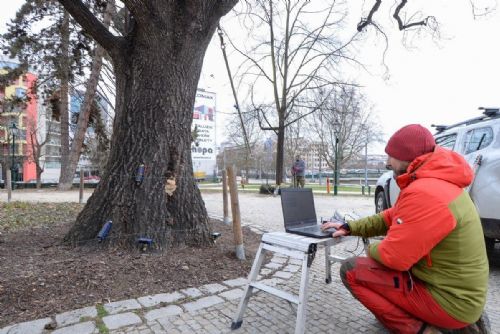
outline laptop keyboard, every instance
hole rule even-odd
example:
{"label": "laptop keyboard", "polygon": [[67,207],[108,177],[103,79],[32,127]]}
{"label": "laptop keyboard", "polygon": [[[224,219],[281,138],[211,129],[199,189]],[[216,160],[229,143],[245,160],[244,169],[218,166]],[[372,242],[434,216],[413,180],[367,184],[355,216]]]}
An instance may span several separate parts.
{"label": "laptop keyboard", "polygon": [[306,232],[321,231],[328,234],[332,233],[336,231],[336,229],[332,228],[322,231],[320,225],[316,225],[312,226],[304,227],[297,229],[298,230]]}

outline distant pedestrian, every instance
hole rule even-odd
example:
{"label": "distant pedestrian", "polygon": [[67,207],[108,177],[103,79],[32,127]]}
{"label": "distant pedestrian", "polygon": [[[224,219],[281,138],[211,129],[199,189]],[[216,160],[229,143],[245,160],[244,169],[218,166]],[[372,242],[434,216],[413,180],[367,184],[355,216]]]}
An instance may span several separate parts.
{"label": "distant pedestrian", "polygon": [[296,160],[293,164],[291,170],[292,175],[293,179],[294,187],[299,187],[304,188],[305,182],[305,164],[304,160],[301,159],[300,155],[296,155]]}

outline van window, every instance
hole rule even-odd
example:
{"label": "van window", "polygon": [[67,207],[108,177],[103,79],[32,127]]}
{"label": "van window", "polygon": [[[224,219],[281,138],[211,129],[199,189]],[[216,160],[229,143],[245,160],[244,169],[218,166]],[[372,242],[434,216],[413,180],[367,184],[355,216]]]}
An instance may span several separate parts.
{"label": "van window", "polygon": [[464,154],[468,154],[482,149],[490,145],[493,139],[493,130],[489,127],[485,127],[483,128],[479,128],[468,131],[465,136],[464,149],[465,147]]}
{"label": "van window", "polygon": [[446,135],[444,136],[438,137],[435,139],[436,143],[442,147],[452,150],[453,150],[457,138],[457,134],[455,133],[453,134]]}

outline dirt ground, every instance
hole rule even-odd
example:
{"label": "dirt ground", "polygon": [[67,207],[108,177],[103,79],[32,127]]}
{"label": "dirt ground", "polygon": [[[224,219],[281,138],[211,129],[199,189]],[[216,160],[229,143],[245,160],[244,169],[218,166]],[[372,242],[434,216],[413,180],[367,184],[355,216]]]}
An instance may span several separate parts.
{"label": "dirt ground", "polygon": [[[167,293],[182,289],[239,277],[245,277],[250,270],[252,262],[260,241],[260,236],[252,232],[247,228],[243,228],[246,260],[242,261],[235,259],[232,228],[215,219],[211,221],[213,231],[223,233],[212,247],[194,249],[185,247],[170,249],[162,254],[136,251],[128,252],[119,249],[96,247],[91,245],[72,248],[61,244],[61,240],[71,223],[74,212],[67,214],[56,223],[45,223],[35,226],[11,227],[16,224],[23,223],[23,219],[6,215],[9,210],[4,205],[0,212],[0,250],[0,328],[15,323],[32,320],[91,305],[159,293]],[[80,207],[75,204],[73,211],[77,212]],[[60,212],[57,206],[51,208]]]}

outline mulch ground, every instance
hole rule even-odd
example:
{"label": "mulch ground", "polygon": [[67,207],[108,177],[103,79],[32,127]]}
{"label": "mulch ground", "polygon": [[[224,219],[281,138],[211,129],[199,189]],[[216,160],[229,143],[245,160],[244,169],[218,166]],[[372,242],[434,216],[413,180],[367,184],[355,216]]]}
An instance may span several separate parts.
{"label": "mulch ground", "polygon": [[[219,221],[212,220],[213,231],[223,233],[212,247],[199,248],[183,247],[168,250],[163,253],[129,252],[119,249],[84,246],[73,248],[60,244],[63,237],[81,206],[77,204],[35,204],[20,209],[6,204],[0,204],[0,306],[0,328],[15,323],[32,320],[91,305],[132,298],[159,293],[167,293],[182,289],[239,277],[246,277],[249,273],[254,256],[260,242],[260,236],[243,227],[246,260],[241,261],[235,258],[232,228]],[[34,220],[44,221],[33,226],[25,222],[30,220],[29,215]],[[22,212],[35,212],[27,215]]]}

